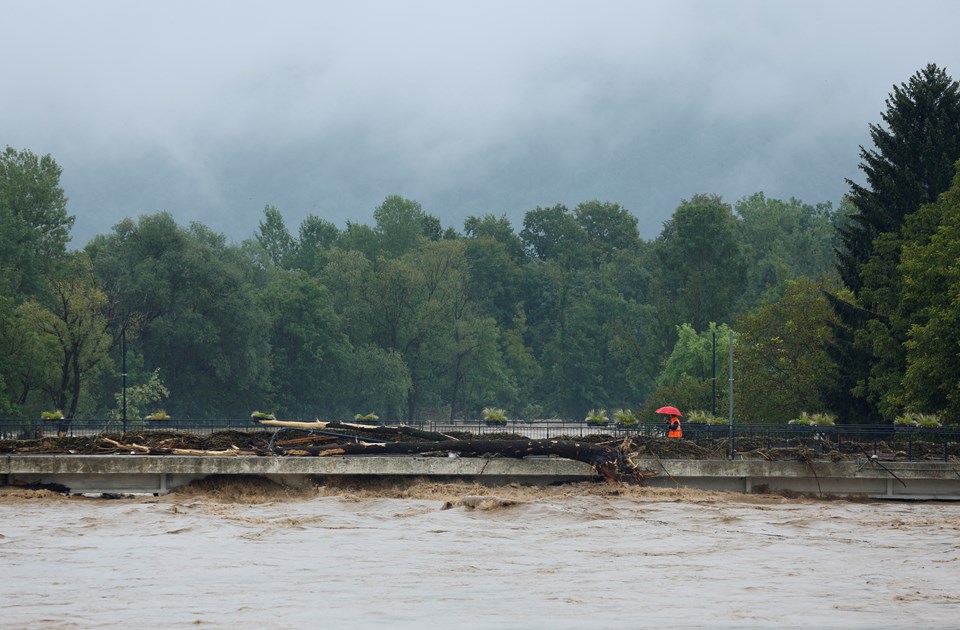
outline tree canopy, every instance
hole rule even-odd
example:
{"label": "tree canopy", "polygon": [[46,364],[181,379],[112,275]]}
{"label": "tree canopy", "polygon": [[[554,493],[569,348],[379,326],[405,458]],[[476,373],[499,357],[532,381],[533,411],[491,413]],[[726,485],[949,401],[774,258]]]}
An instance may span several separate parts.
{"label": "tree canopy", "polygon": [[838,318],[830,351],[835,362],[842,367],[834,384],[824,386],[832,405],[845,414],[890,421],[904,411],[903,375],[906,369],[906,344],[915,315],[902,307],[903,288],[900,264],[901,251],[910,245],[926,243],[937,228],[937,222],[910,221],[924,205],[935,201],[950,185],[960,153],[960,85],[932,63],[892,90],[883,116],[884,125],[869,125],[874,148],[861,150],[861,167],[867,178],[866,186],[850,181],[850,199],[855,210],[840,227],[837,251],[839,277],[852,295],[847,301],[835,294],[831,300]]}
{"label": "tree canopy", "polygon": [[802,413],[831,412],[842,422],[890,421],[907,409],[937,414],[951,422],[960,420],[960,367],[957,360],[960,186],[953,177],[960,152],[960,92],[945,71],[931,64],[892,91],[881,125],[870,125],[873,148],[860,150],[866,184],[851,183],[850,195],[836,203],[771,198],[759,191],[731,203],[709,192],[680,201],[656,238],[641,238],[636,217],[619,203],[594,199],[569,207],[560,203],[530,208],[517,229],[503,213],[483,212],[465,218],[461,233],[413,200],[392,194],[371,211],[371,221],[336,225],[316,214],[288,227],[281,209],[267,204],[249,240],[234,245],[202,224],[180,225],[166,212],[125,219],[78,251],[67,251],[72,223],[55,160],[7,147],[0,167],[0,414],[34,417],[54,406],[73,416],[116,417],[120,373],[118,340],[123,339],[129,386],[139,397],[131,408],[138,415],[161,398],[168,414],[183,418],[246,417],[253,409],[269,409],[283,417],[335,419],[370,413],[395,422],[479,417],[483,407],[504,408],[509,418],[583,418],[589,409],[633,409],[647,420],[662,403],[697,411],[728,403],[727,362],[719,359],[713,382],[713,333],[723,354],[731,333],[735,338],[738,421],[788,421]]}

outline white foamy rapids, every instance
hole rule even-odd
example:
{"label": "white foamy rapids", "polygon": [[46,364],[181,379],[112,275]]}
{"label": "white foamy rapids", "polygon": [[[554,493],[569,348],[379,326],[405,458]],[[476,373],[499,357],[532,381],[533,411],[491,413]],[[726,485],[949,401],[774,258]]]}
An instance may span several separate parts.
{"label": "white foamy rapids", "polygon": [[200,625],[231,628],[330,627],[630,628],[635,627],[957,627],[960,610],[960,504],[824,501],[588,484],[543,488],[419,482],[348,484],[293,490],[250,479],[238,486],[218,481],[164,496],[110,500],[61,496],[48,493],[0,488],[0,626],[7,628],[137,627],[152,628]]}

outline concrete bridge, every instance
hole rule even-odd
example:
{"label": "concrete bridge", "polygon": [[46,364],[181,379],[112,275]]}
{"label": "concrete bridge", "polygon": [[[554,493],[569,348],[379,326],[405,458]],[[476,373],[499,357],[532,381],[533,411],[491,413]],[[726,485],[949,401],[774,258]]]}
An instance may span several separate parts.
{"label": "concrete bridge", "polygon": [[[493,485],[516,482],[544,485],[561,482],[597,480],[593,470],[586,463],[558,458],[532,457],[521,459],[495,458],[393,456],[304,457],[195,456],[14,454],[0,456],[0,484],[56,483],[68,487],[72,493],[132,493],[161,494],[209,475],[259,475],[284,484],[300,485],[334,477],[422,477],[434,479],[476,481]],[[855,496],[891,499],[960,500],[960,463],[939,461],[895,462],[864,458],[854,461],[830,462],[809,462],[745,460],[644,459],[635,462],[641,468],[657,473],[646,482],[651,487],[681,487],[739,492],[794,492],[814,495]]]}

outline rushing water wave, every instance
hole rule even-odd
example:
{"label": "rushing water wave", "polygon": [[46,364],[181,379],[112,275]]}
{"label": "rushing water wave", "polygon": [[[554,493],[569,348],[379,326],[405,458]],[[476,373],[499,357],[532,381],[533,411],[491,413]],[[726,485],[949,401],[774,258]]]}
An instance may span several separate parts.
{"label": "rushing water wave", "polygon": [[242,483],[210,481],[163,496],[106,500],[0,488],[0,625],[5,628],[172,627],[288,628],[293,627],[475,627],[479,628],[956,627],[960,622],[960,505],[944,503],[856,502],[644,488],[585,483],[546,488],[422,482],[343,484],[293,490],[249,479]]}

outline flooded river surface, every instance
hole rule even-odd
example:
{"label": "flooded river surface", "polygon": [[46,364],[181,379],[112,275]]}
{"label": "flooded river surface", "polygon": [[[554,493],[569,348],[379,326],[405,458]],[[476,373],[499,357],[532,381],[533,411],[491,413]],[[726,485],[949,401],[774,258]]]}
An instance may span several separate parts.
{"label": "flooded river surface", "polygon": [[283,628],[626,628],[807,627],[830,628],[960,628],[960,505],[951,503],[852,502],[580,484],[550,488],[499,487],[418,482],[392,487],[324,487],[292,492],[250,481],[188,489],[164,496],[108,499],[60,496],[36,491],[0,489],[0,626],[5,628],[164,627]]}

